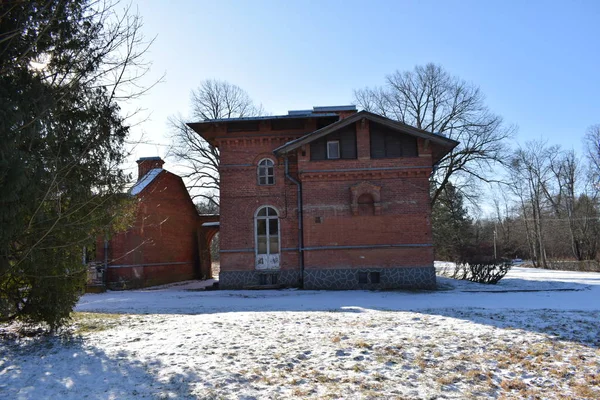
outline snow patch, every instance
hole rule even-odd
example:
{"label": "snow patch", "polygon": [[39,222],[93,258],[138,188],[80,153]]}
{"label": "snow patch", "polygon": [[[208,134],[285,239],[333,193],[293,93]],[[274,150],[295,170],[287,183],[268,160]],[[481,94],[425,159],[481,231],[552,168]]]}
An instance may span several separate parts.
{"label": "snow patch", "polygon": [[152,169],[141,179],[130,189],[130,195],[137,195],[149,185],[163,170],[162,168],[156,168]]}

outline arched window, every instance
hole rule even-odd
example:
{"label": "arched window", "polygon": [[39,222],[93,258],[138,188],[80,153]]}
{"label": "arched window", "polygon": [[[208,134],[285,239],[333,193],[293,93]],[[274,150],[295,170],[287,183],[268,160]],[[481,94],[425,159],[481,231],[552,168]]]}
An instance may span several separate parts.
{"label": "arched window", "polygon": [[258,176],[258,185],[274,185],[274,162],[270,159],[262,159],[258,164],[257,174]]}
{"label": "arched window", "polygon": [[255,217],[256,235],[256,269],[268,269],[279,268],[280,263],[279,260],[280,247],[279,232],[279,219],[277,211],[271,207],[267,206],[259,209]]}

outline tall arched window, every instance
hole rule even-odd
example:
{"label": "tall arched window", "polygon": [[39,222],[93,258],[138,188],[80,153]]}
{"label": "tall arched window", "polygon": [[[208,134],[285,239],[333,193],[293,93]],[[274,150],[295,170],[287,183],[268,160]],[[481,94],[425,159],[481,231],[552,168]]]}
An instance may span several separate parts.
{"label": "tall arched window", "polygon": [[274,208],[266,206],[259,209],[255,217],[256,237],[256,269],[270,269],[279,268],[280,260],[279,220],[277,211]]}
{"label": "tall arched window", "polygon": [[257,170],[258,180],[258,185],[274,185],[274,162],[270,159],[263,159],[259,162]]}

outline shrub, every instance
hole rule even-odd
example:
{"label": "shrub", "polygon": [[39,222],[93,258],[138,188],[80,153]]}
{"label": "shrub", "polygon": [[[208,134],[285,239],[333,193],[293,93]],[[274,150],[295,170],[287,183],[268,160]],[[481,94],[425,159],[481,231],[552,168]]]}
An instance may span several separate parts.
{"label": "shrub", "polygon": [[451,278],[463,280],[468,280],[474,282],[486,284],[496,284],[508,273],[512,265],[508,262],[497,260],[498,261],[478,262],[457,262],[454,270],[450,274]]}

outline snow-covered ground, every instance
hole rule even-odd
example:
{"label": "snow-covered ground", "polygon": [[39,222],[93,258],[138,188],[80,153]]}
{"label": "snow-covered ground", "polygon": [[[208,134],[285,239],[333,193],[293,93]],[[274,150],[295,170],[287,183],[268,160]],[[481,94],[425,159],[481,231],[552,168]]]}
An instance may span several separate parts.
{"label": "snow-covered ground", "polygon": [[289,290],[273,291],[198,291],[206,283],[190,282],[144,290],[84,295],[76,311],[111,314],[78,314],[73,335],[42,339],[12,339],[8,334],[0,344],[0,398],[23,399],[64,398],[68,399],[177,398],[230,398],[234,399],[307,397],[318,398],[536,398],[600,398],[600,273],[581,273],[514,268],[496,287],[439,277],[440,291],[338,292]]}

